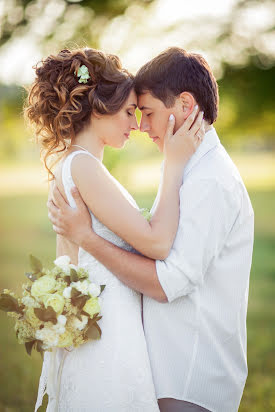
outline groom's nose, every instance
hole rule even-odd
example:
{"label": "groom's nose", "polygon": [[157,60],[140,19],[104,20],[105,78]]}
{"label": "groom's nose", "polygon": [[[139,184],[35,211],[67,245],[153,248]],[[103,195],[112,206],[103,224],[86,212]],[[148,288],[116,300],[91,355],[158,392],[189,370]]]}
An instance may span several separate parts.
{"label": "groom's nose", "polygon": [[142,116],[140,124],[140,131],[143,132],[148,132],[150,129],[149,124]]}

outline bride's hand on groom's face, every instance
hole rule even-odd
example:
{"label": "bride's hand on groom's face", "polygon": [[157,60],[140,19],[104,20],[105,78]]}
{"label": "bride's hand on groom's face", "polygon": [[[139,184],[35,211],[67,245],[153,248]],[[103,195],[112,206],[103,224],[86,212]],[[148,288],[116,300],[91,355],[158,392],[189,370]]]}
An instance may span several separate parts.
{"label": "bride's hand on groom's face", "polygon": [[195,106],[192,112],[186,119],[182,126],[173,134],[174,124],[175,126],[175,118],[170,116],[168,123],[167,130],[164,139],[164,152],[166,160],[170,161],[175,164],[179,163],[182,164],[186,164],[197,149],[201,143],[203,139],[205,134],[205,130],[203,118],[203,112],[199,110],[198,106]]}
{"label": "bride's hand on groom's face", "polygon": [[91,216],[77,188],[73,188],[71,192],[76,204],[76,208],[71,208],[65,200],[56,185],[54,183],[53,189],[49,196],[47,204],[48,210],[48,216],[53,226],[54,231],[58,234],[68,239],[80,247],[84,239],[94,233],[91,226]]}

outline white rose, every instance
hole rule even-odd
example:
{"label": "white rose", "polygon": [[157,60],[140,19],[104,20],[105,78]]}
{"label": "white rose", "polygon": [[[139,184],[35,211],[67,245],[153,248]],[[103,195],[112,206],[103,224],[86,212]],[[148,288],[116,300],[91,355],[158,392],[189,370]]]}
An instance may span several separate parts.
{"label": "white rose", "polygon": [[71,292],[72,288],[70,287],[66,287],[63,291],[63,296],[66,298],[70,298],[71,296]]}
{"label": "white rose", "polygon": [[63,326],[65,326],[67,321],[67,320],[66,316],[62,315],[59,315],[57,318],[58,323]]}
{"label": "white rose", "polygon": [[57,324],[53,326],[53,329],[59,334],[63,334],[65,331],[66,330],[64,326],[58,323]]}
{"label": "white rose", "polygon": [[30,296],[24,296],[22,299],[22,303],[26,306],[28,307],[39,308],[40,306],[38,302],[33,298]]}
{"label": "white rose", "polygon": [[38,298],[46,294],[52,293],[56,287],[56,283],[55,278],[49,275],[44,275],[36,280],[32,285],[31,288],[31,295]]}
{"label": "white rose", "polygon": [[77,266],[73,264],[69,264],[69,266],[72,270],[73,269],[77,271],[78,269],[78,267]]}
{"label": "white rose", "polygon": [[53,294],[48,294],[43,296],[42,299],[44,304],[46,308],[49,306],[51,306],[55,312],[61,314],[64,308],[65,301],[64,300],[63,296],[57,293],[51,293]]}
{"label": "white rose", "polygon": [[88,317],[84,315],[81,315],[82,320],[81,321],[76,317],[73,318],[72,323],[72,327],[79,330],[83,330],[87,324],[88,322]]}
{"label": "white rose", "polygon": [[101,290],[100,286],[97,285],[93,283],[91,283],[88,288],[89,292],[90,295],[94,297],[96,297],[100,295]]}
{"label": "white rose", "polygon": [[59,334],[53,328],[47,327],[42,328],[44,329],[38,330],[37,330],[35,335],[36,339],[43,341],[43,343],[50,347],[52,347],[57,346],[59,338]]}
{"label": "white rose", "polygon": [[65,255],[57,258],[54,262],[54,264],[64,271],[65,273],[69,275],[70,273],[70,257],[66,255]]}
{"label": "white rose", "polygon": [[80,292],[85,295],[88,295],[89,291],[89,282],[86,280],[83,281],[73,282],[72,281],[71,286],[75,288]]}

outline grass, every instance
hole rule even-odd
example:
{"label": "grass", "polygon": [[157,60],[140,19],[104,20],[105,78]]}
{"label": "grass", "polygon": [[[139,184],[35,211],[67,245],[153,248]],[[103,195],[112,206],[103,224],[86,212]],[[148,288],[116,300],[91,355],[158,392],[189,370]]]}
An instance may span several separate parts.
{"label": "grass", "polygon": [[[273,388],[273,376],[275,368],[275,358],[272,344],[275,340],[275,306],[274,302],[275,284],[275,262],[274,258],[275,242],[274,212],[275,206],[275,191],[271,189],[266,191],[250,190],[250,196],[255,212],[255,242],[250,287],[248,315],[247,323],[248,327],[248,355],[249,375],[240,408],[240,412],[268,412],[275,409],[275,394]],[[32,253],[41,258],[44,264],[48,264],[55,258],[55,236],[47,219],[46,194],[38,194],[24,195],[7,195],[0,197],[0,289],[11,288],[20,291],[20,286],[24,278],[24,272],[28,270],[28,254]],[[0,377],[0,412],[28,412],[34,410],[39,376],[42,362],[39,354],[33,352],[32,359],[26,354],[24,345],[18,345],[12,325],[12,319],[6,317],[4,313],[0,311],[0,324],[1,328],[0,345],[1,372]],[[139,190],[135,195],[140,207],[150,207],[153,199],[153,192],[148,190],[144,192]],[[46,402],[45,396],[43,406],[40,410],[45,412]]]}

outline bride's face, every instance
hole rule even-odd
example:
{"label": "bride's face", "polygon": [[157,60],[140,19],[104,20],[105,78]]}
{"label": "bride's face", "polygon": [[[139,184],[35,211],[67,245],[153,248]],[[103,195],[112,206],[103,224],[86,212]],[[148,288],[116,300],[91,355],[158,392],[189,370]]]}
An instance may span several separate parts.
{"label": "bride's face", "polygon": [[129,138],[130,130],[136,130],[138,127],[135,111],[137,107],[137,98],[136,94],[133,89],[129,95],[125,103],[120,110],[120,111],[115,114],[111,115],[104,115],[97,117],[96,124],[96,134],[100,137],[104,144],[116,148],[122,148],[125,144]]}

